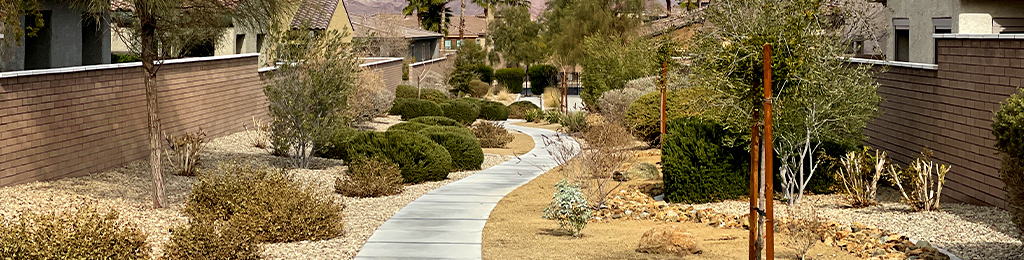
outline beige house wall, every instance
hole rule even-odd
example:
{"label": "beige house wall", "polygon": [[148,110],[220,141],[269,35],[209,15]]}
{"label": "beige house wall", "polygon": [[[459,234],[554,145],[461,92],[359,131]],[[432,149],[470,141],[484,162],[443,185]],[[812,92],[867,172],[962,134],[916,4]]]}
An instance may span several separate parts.
{"label": "beige house wall", "polygon": [[[906,18],[910,19],[909,62],[935,64],[935,41],[932,37],[934,30],[931,18],[952,18],[952,33],[967,34],[994,34],[993,18],[1024,18],[1024,1],[1012,0],[888,0],[888,7],[892,9],[891,18]],[[890,59],[895,58],[895,30],[891,28],[886,41],[885,55]]]}

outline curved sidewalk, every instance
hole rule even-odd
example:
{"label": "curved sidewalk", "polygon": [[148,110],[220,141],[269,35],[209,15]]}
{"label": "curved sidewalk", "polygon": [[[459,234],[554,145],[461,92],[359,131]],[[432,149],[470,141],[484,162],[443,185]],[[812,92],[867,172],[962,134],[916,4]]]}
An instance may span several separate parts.
{"label": "curved sidewalk", "polygon": [[[506,127],[529,135],[534,139],[535,145],[531,151],[519,157],[490,168],[480,171],[473,175],[434,190],[420,197],[400,210],[375,231],[354,259],[481,259],[482,232],[490,213],[497,203],[508,193],[558,165],[554,157],[550,155],[544,143],[544,136],[552,137],[558,133],[549,130],[517,126],[505,123]],[[579,145],[569,137],[567,143],[551,145]]]}

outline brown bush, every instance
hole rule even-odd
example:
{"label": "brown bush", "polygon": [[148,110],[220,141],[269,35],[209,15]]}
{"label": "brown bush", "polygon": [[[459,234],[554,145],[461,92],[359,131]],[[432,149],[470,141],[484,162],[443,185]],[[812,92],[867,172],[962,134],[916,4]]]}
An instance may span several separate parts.
{"label": "brown bush", "polygon": [[355,122],[369,121],[376,117],[386,115],[391,108],[395,97],[395,93],[388,89],[386,84],[378,73],[364,70],[361,74],[356,89],[352,91],[348,98],[348,106],[347,113]]}
{"label": "brown bush", "polygon": [[358,158],[348,166],[348,178],[338,178],[335,184],[335,188],[337,192],[345,196],[354,197],[376,197],[393,195],[401,192],[403,188],[403,180],[399,165],[383,159],[375,158]]}
{"label": "brown bush", "polygon": [[11,219],[0,218],[0,257],[7,259],[149,259],[149,248],[146,244],[147,236],[130,223],[120,220],[116,211],[111,211],[103,215],[87,204],[72,211],[41,213],[24,213]]}
{"label": "brown bush", "polygon": [[168,149],[164,154],[170,164],[177,169],[176,174],[184,176],[193,176],[198,173],[198,166],[200,159],[200,153],[204,150],[204,146],[206,142],[206,133],[200,129],[193,133],[185,133],[180,136],[164,135],[165,139],[168,143]]}
{"label": "brown bush", "polygon": [[262,249],[258,242],[253,238],[251,232],[241,230],[226,221],[195,221],[186,226],[172,229],[170,241],[164,247],[165,256],[171,260],[182,259],[210,260],[221,259],[259,259]]}
{"label": "brown bush", "polygon": [[593,127],[589,127],[579,134],[581,146],[565,145],[564,135],[558,135],[551,137],[545,137],[544,142],[549,152],[560,164],[564,164],[562,173],[567,178],[580,186],[588,202],[593,209],[599,209],[606,201],[610,193],[619,187],[622,183],[613,180],[613,173],[636,160],[629,146],[633,143],[633,139],[622,126],[609,123],[603,120],[595,120]]}
{"label": "brown bush", "polygon": [[201,175],[199,181],[195,185],[183,211],[194,221],[228,221],[242,232],[249,232],[260,242],[284,242],[327,239],[339,236],[343,231],[342,211],[344,206],[328,198],[323,198],[299,184],[288,179],[283,171],[276,171],[249,165],[223,164],[214,172]]}
{"label": "brown bush", "polygon": [[501,124],[490,122],[481,122],[472,126],[471,129],[474,134],[479,140],[482,148],[503,148],[514,139],[514,136],[510,133]]}

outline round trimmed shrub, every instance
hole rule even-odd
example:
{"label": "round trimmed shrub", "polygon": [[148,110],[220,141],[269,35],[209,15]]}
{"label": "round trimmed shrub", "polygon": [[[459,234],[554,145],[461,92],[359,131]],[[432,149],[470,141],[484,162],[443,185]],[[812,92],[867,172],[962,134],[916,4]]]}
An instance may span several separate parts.
{"label": "round trimmed shrub", "polygon": [[490,83],[493,81],[495,70],[490,66],[484,64],[480,64],[477,68],[477,72],[479,80],[485,83]]}
{"label": "round trimmed shrub", "polygon": [[544,65],[536,65],[529,67],[528,72],[531,85],[531,92],[535,95],[541,95],[546,87],[557,85],[558,81],[558,70],[555,66],[543,64]]}
{"label": "round trimmed shrub", "polygon": [[509,108],[501,103],[493,101],[487,101],[481,106],[479,118],[487,120],[496,121],[500,121],[507,120],[509,116]]}
{"label": "round trimmed shrub", "polygon": [[415,133],[423,129],[432,126],[418,122],[414,122],[408,121],[410,122],[401,122],[397,124],[390,126],[386,131],[406,131]]}
{"label": "round trimmed shrub", "polygon": [[425,100],[431,101],[436,103],[440,103],[447,102],[449,99],[448,95],[443,92],[443,91],[435,89],[427,89],[425,88],[421,90],[420,99]]}
{"label": "round trimmed shrub", "polygon": [[397,98],[420,99],[427,100],[440,103],[448,100],[449,99],[447,94],[440,90],[435,89],[425,88],[418,89],[414,86],[404,85],[400,85],[396,87],[395,95],[397,101]]}
{"label": "round trimmed shrub", "polygon": [[460,126],[429,126],[419,130],[417,133],[421,134],[437,132],[452,132],[462,134],[471,137],[475,137],[475,135],[469,128]]}
{"label": "round trimmed shrub", "polygon": [[484,159],[483,151],[479,142],[475,137],[454,129],[460,129],[469,132],[468,129],[460,127],[432,127],[421,130],[419,133],[425,136],[446,149],[450,156],[453,170],[475,170],[480,169]]}
{"label": "round trimmed shrub", "polygon": [[395,98],[393,104],[393,105],[388,112],[388,115],[401,115],[401,112],[405,105],[407,105],[410,101],[415,99],[403,98]]}
{"label": "round trimmed shrub", "polygon": [[526,72],[521,68],[506,68],[495,71],[495,78],[497,79],[498,83],[507,88],[509,92],[514,94],[522,92],[522,88]]}
{"label": "round trimmed shrub", "polygon": [[406,131],[388,131],[386,132],[364,132],[359,134],[350,141],[340,159],[351,161],[357,157],[376,158],[384,158],[399,164],[404,182],[409,183],[419,183],[427,181],[437,181],[445,179],[451,170],[451,158],[446,149],[423,135]]}
{"label": "round trimmed shrub", "polygon": [[470,96],[478,98],[483,97],[490,91],[491,85],[482,81],[476,80],[474,80],[469,83],[470,85],[471,91]]}
{"label": "round trimmed shrub", "polygon": [[537,105],[529,101],[522,100],[524,101],[518,101],[513,103],[509,105],[509,114],[508,118],[519,119],[523,119],[528,111],[540,109]]}
{"label": "round trimmed shrub", "polygon": [[414,118],[425,116],[442,116],[443,112],[438,104],[432,101],[424,100],[409,99],[402,107],[399,111],[400,116],[401,114],[401,119],[407,121]]}
{"label": "round trimmed shrub", "polygon": [[[658,141],[660,134],[660,92],[653,92],[642,95],[631,103],[625,113],[624,118],[625,123],[639,139],[653,143]],[[667,92],[666,103],[666,116],[669,121],[678,118],[689,116],[695,116],[701,113],[700,108],[703,104],[697,101],[707,95],[702,91],[691,88],[686,89],[674,90]]]}
{"label": "round trimmed shrub", "polygon": [[720,124],[696,117],[682,117],[669,122],[666,139],[662,146],[663,176],[667,201],[675,203],[708,203],[745,196],[749,193],[749,175],[748,171],[749,157],[743,147],[735,148],[722,145],[722,140],[730,138],[730,133],[724,130]]}
{"label": "round trimmed shrub", "polygon": [[472,101],[464,99],[457,99],[440,105],[445,117],[452,119],[463,125],[467,125],[470,124],[478,118],[480,113],[480,106]]}
{"label": "round trimmed shrub", "polygon": [[413,86],[405,85],[399,85],[396,87],[395,94],[396,98],[417,98],[417,88]]}
{"label": "round trimmed shrub", "polygon": [[441,116],[426,116],[422,117],[414,118],[408,122],[414,122],[434,126],[459,126],[460,123],[453,119],[447,117]]}

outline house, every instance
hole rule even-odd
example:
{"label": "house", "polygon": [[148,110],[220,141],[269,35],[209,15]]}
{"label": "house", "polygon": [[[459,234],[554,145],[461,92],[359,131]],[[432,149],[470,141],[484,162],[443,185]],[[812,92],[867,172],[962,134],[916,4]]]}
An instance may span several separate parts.
{"label": "house", "polygon": [[[44,26],[32,37],[27,36],[20,39],[20,44],[15,44],[7,56],[0,60],[0,72],[5,71],[31,70],[102,64],[107,64],[111,62],[110,47],[111,43],[108,24],[87,15],[83,15],[84,10],[77,9],[61,1],[47,0],[41,0],[39,8]],[[27,18],[21,17],[22,23]]]}
{"label": "house", "polygon": [[417,27],[405,25],[405,17],[390,15],[382,15],[366,16],[352,15],[351,19],[354,30],[354,38],[369,42],[366,47],[369,56],[388,57],[412,57],[416,61],[426,61],[436,59],[441,56],[439,45],[444,35],[438,33],[420,29]]}
{"label": "house", "polygon": [[891,30],[885,44],[885,56],[891,60],[898,61],[932,64],[936,63],[936,41],[932,34],[955,34],[974,35],[1024,33],[1024,2],[1011,0],[889,0],[884,3],[892,9],[891,20]]}
{"label": "house", "polygon": [[[466,16],[465,27],[463,31],[463,40],[472,40],[481,46],[486,46],[486,34],[488,23],[494,17],[489,17],[483,14]],[[443,44],[440,49],[443,54],[454,53],[458,47],[460,42],[459,27],[461,16],[451,16],[447,35],[444,35]],[[416,28],[422,28],[415,16],[406,16],[403,14],[377,14],[373,17],[381,17],[381,19],[396,21],[407,27]]]}

